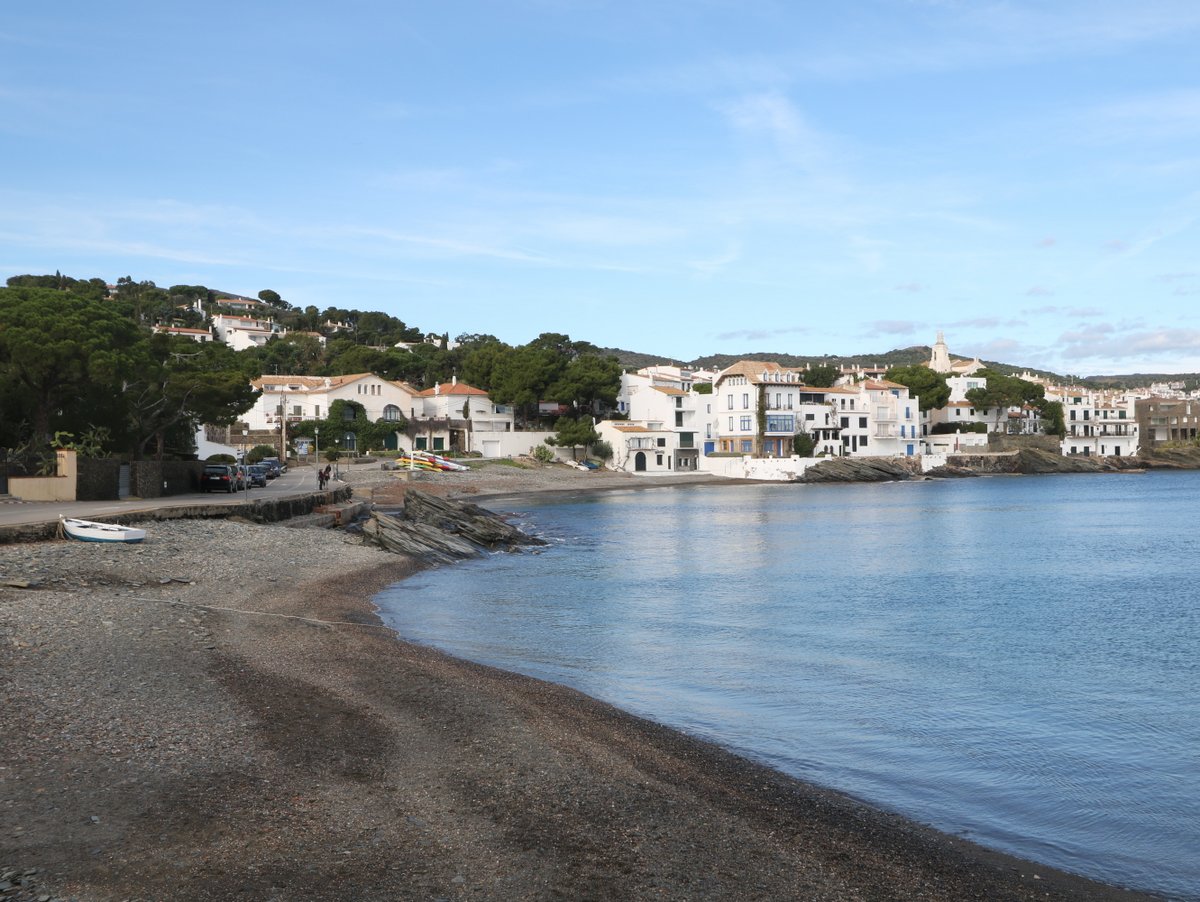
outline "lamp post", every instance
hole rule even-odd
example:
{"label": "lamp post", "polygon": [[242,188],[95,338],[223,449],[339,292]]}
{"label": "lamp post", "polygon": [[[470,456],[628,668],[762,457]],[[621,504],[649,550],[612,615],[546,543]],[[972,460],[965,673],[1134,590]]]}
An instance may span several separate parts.
{"label": "lamp post", "polygon": [[341,438],[335,438],[335,445],[337,453],[335,457],[335,473],[333,477],[340,480],[340,450]]}
{"label": "lamp post", "polygon": [[314,453],[318,469],[320,469],[319,446],[319,427],[314,427],[314,439],[315,449]]}
{"label": "lamp post", "polygon": [[246,478],[246,487],[248,491],[252,486],[248,471],[247,453],[248,439],[248,429],[243,427],[242,434],[242,458],[241,462]]}

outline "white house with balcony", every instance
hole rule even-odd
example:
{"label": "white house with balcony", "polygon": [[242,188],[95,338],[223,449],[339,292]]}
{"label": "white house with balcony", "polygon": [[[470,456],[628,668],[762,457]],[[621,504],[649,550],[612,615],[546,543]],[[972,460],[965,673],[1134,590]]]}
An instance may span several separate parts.
{"label": "white house with balcony", "polygon": [[1061,453],[1066,456],[1134,456],[1138,452],[1140,433],[1136,410],[1137,394],[1096,390],[1075,386],[1050,390],[1046,396],[1062,402],[1066,432],[1061,441]]}
{"label": "white house with balcony", "polygon": [[[692,472],[698,470],[700,453],[698,437],[704,426],[703,406],[709,397],[693,393],[691,373],[684,368],[655,366],[623,374],[617,398],[617,410],[628,417],[628,421],[615,421],[633,428],[614,431],[602,422],[596,429],[613,448],[614,454],[609,463],[609,468],[639,472],[665,471]],[[653,447],[646,445],[647,434],[653,435]]]}
{"label": "white house with balcony", "polygon": [[[827,387],[804,385],[805,370],[786,368],[772,362],[740,361],[720,373],[714,383],[711,407],[712,450],[766,458],[793,456],[795,435],[806,434],[815,442],[814,454],[836,456],[912,456],[920,453],[918,402],[903,385],[877,379]],[[706,439],[706,454],[711,447]]]}
{"label": "white house with balcony", "polygon": [[416,395],[422,406],[414,442],[417,450],[452,451],[463,453],[480,453],[483,457],[496,458],[511,453],[512,435],[515,429],[513,408],[494,403],[486,391],[460,382],[454,377],[450,383],[440,383]]}
{"label": "white house with balcony", "polygon": [[272,337],[283,333],[271,319],[227,314],[217,314],[212,319],[213,330],[218,340],[239,351],[262,346]]}
{"label": "white house with balcony", "polygon": [[[331,406],[337,400],[353,401],[363,406],[366,417],[373,422],[380,420],[409,420],[423,415],[424,405],[417,390],[403,382],[388,380],[371,373],[326,377],[290,375],[265,375],[250,384],[262,393],[243,419],[251,430],[279,431],[290,424],[306,420],[322,420],[328,417]],[[347,451],[370,450],[357,448],[357,440],[349,430],[345,435],[321,437],[322,447],[337,441]]]}

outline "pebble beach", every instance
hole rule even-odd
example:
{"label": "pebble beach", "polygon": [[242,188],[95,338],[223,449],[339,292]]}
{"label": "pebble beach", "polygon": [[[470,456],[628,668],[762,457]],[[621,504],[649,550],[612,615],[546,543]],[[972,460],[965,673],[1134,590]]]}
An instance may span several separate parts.
{"label": "pebble beach", "polygon": [[[990,851],[773,771],[565,688],[472,664],[402,640],[378,622],[370,598],[415,570],[416,562],[362,544],[351,532],[221,520],[157,521],[144,545],[115,547],[62,541],[1,545],[0,640],[0,900],[566,899],[1069,900],[1149,899]],[[357,494],[383,507],[398,505],[410,486],[503,509],[503,498],[528,492],[632,489],[681,481],[547,467],[492,466],[462,474],[414,474],[405,481],[375,465],[352,467],[345,475]]]}

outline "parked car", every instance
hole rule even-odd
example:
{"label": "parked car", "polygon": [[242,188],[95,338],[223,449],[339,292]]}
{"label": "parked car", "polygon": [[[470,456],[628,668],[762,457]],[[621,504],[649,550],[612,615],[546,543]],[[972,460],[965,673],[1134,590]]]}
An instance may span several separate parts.
{"label": "parked car", "polygon": [[267,479],[273,479],[281,475],[284,470],[278,458],[265,458],[259,463],[263,466],[267,468]]}
{"label": "parked car", "polygon": [[261,464],[252,464],[247,469],[248,478],[250,486],[266,486],[268,478],[267,473],[267,468]]}
{"label": "parked car", "polygon": [[201,489],[206,493],[214,490],[232,493],[238,491],[238,479],[235,466],[226,464],[206,464],[201,481]]}

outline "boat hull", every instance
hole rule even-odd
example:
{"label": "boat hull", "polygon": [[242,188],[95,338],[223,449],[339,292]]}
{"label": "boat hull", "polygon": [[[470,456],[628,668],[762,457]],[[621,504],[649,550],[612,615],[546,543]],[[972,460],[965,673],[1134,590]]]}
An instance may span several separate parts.
{"label": "boat hull", "polygon": [[63,519],[63,531],[71,538],[79,541],[102,543],[135,544],[140,543],[146,538],[145,530],[131,527],[71,519]]}

